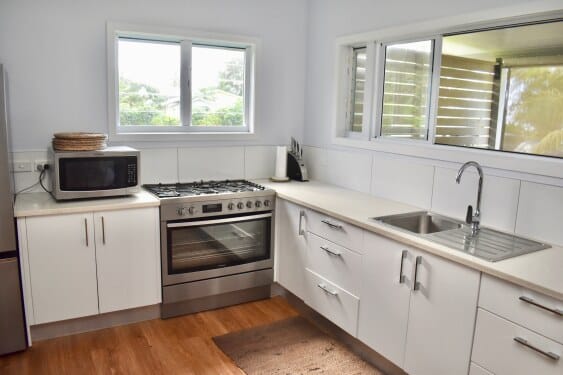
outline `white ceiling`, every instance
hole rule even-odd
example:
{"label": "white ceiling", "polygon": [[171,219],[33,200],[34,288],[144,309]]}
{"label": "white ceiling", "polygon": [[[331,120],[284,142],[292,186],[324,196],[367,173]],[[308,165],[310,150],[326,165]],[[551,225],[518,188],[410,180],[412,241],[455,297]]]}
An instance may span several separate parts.
{"label": "white ceiling", "polygon": [[556,22],[477,32],[444,37],[442,51],[446,54],[494,62],[499,57],[518,57],[563,55],[563,21]]}

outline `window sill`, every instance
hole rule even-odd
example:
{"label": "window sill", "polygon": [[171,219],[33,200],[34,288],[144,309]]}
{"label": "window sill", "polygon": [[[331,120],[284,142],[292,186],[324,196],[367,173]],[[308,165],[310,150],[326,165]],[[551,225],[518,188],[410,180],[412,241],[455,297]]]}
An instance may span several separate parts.
{"label": "window sill", "polygon": [[257,138],[257,134],[253,132],[187,132],[122,132],[122,133],[109,134],[109,140],[119,142],[130,141],[149,142],[194,141],[225,141],[248,140],[252,140]]}
{"label": "window sill", "polygon": [[435,145],[423,141],[419,144],[414,141],[401,141],[377,138],[370,140],[361,140],[342,137],[333,137],[333,144],[337,145],[383,152],[447,162],[463,163],[472,159],[485,167],[562,179],[563,177],[563,159],[522,154],[506,153],[499,151],[474,149],[442,145]]}

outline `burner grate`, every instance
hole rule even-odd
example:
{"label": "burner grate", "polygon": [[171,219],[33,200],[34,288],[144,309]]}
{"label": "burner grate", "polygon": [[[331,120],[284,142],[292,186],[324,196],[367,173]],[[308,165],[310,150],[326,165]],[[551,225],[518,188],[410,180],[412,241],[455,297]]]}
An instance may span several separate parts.
{"label": "burner grate", "polygon": [[214,195],[221,194],[245,192],[261,191],[265,189],[265,187],[246,180],[232,180],[210,181],[202,181],[197,182],[170,184],[146,184],[142,186],[155,195],[160,198],[165,198],[189,196]]}

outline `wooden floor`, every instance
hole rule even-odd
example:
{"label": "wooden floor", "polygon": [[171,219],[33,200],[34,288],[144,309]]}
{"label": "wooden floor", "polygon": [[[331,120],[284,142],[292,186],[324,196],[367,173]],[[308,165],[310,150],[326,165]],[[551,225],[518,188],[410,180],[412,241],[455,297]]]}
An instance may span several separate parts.
{"label": "wooden floor", "polygon": [[281,296],[276,298],[164,320],[157,319],[134,324],[37,342],[28,351],[0,357],[0,375],[8,375],[77,374],[81,375],[98,374],[238,374],[242,373],[231,360],[215,346],[212,337],[235,331],[269,323],[299,314]]}

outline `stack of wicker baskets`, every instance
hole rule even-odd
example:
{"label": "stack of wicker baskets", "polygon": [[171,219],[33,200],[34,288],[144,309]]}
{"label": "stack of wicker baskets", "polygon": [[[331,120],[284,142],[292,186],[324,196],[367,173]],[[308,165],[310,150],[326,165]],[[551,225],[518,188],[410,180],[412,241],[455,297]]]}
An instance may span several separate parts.
{"label": "stack of wicker baskets", "polygon": [[107,136],[106,134],[98,133],[74,132],[65,132],[61,133],[55,133],[52,141],[54,150],[61,151],[87,151],[98,150],[106,148],[107,144],[106,145]]}

